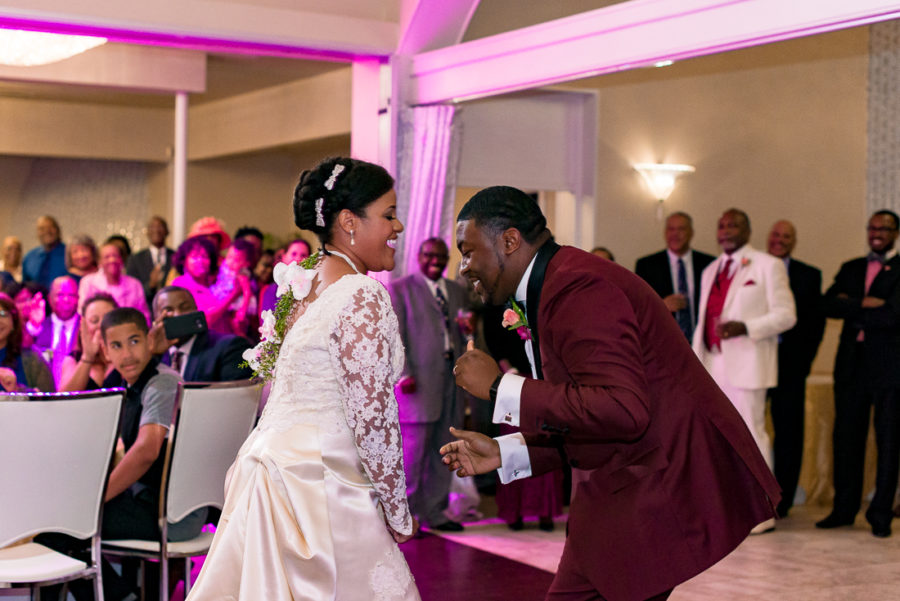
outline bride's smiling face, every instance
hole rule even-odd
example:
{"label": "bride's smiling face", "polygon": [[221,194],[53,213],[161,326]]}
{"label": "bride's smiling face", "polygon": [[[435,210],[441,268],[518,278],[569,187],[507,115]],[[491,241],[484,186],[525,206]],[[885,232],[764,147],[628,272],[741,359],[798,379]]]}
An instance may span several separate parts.
{"label": "bride's smiling face", "polygon": [[397,237],[405,229],[396,214],[396,193],[392,190],[365,207],[365,215],[360,221],[359,229],[354,233],[355,243],[354,253],[365,262],[366,269],[373,272],[393,269],[395,264],[394,257]]}

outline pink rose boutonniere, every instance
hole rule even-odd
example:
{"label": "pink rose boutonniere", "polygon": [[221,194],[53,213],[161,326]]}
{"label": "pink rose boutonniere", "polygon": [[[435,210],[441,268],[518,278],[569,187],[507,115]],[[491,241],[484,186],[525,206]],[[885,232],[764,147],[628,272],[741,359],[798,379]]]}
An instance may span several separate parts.
{"label": "pink rose boutonniere", "polygon": [[746,267],[750,265],[751,261],[748,257],[743,257],[741,260],[741,267]]}
{"label": "pink rose boutonniere", "polygon": [[504,311],[503,316],[502,326],[509,330],[515,330],[522,340],[530,340],[531,336],[530,329],[527,322],[527,318],[521,307],[517,304],[512,297],[509,301],[510,307]]}

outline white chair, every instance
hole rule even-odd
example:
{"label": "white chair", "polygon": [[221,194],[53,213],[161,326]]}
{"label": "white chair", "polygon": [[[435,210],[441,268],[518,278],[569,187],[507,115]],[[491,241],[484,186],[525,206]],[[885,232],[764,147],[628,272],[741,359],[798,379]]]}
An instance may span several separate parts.
{"label": "white chair", "polygon": [[[119,430],[119,417],[123,402],[123,389],[110,389],[86,393],[4,395],[0,403],[0,588],[30,588],[33,598],[41,587],[77,579],[92,579],[96,600],[103,601],[100,561],[100,532],[105,491]],[[44,532],[62,533],[81,539],[90,539],[91,562],[81,561],[33,542],[8,546],[17,541]]]}
{"label": "white chair", "polygon": [[184,384],[175,425],[169,433],[161,492],[159,523],[161,532],[159,541],[135,540],[103,540],[103,554],[159,560],[160,566],[160,600],[168,601],[168,558],[185,558],[185,597],[190,589],[191,557],[207,554],[214,534],[205,531],[191,540],[175,542],[167,541],[168,527],[184,518],[194,510],[210,505],[220,509],[224,506],[224,486],[226,473],[255,422],[261,389],[257,384],[238,383]]}

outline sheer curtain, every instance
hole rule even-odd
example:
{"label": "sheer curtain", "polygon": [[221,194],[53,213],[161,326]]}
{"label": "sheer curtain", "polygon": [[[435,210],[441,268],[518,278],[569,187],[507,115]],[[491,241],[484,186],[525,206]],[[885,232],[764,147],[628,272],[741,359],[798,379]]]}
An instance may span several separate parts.
{"label": "sheer curtain", "polygon": [[439,236],[452,246],[453,215],[459,152],[460,124],[455,118],[456,107],[448,105],[435,105],[405,109],[400,117],[398,141],[398,213],[405,227],[398,250],[397,265],[392,274],[393,279],[418,271],[417,255],[420,244],[428,238]]}

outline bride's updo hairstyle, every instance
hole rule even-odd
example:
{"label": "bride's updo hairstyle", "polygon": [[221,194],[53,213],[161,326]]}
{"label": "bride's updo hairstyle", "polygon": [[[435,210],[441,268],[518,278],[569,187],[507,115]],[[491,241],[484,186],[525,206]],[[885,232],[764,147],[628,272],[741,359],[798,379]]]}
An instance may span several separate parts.
{"label": "bride's updo hairstyle", "polygon": [[338,215],[344,208],[363,218],[367,206],[390,191],[394,185],[394,179],[383,167],[364,161],[342,157],[325,159],[312,169],[303,172],[295,189],[293,203],[295,222],[298,228],[314,232],[324,248],[324,243],[332,241],[334,224]]}

